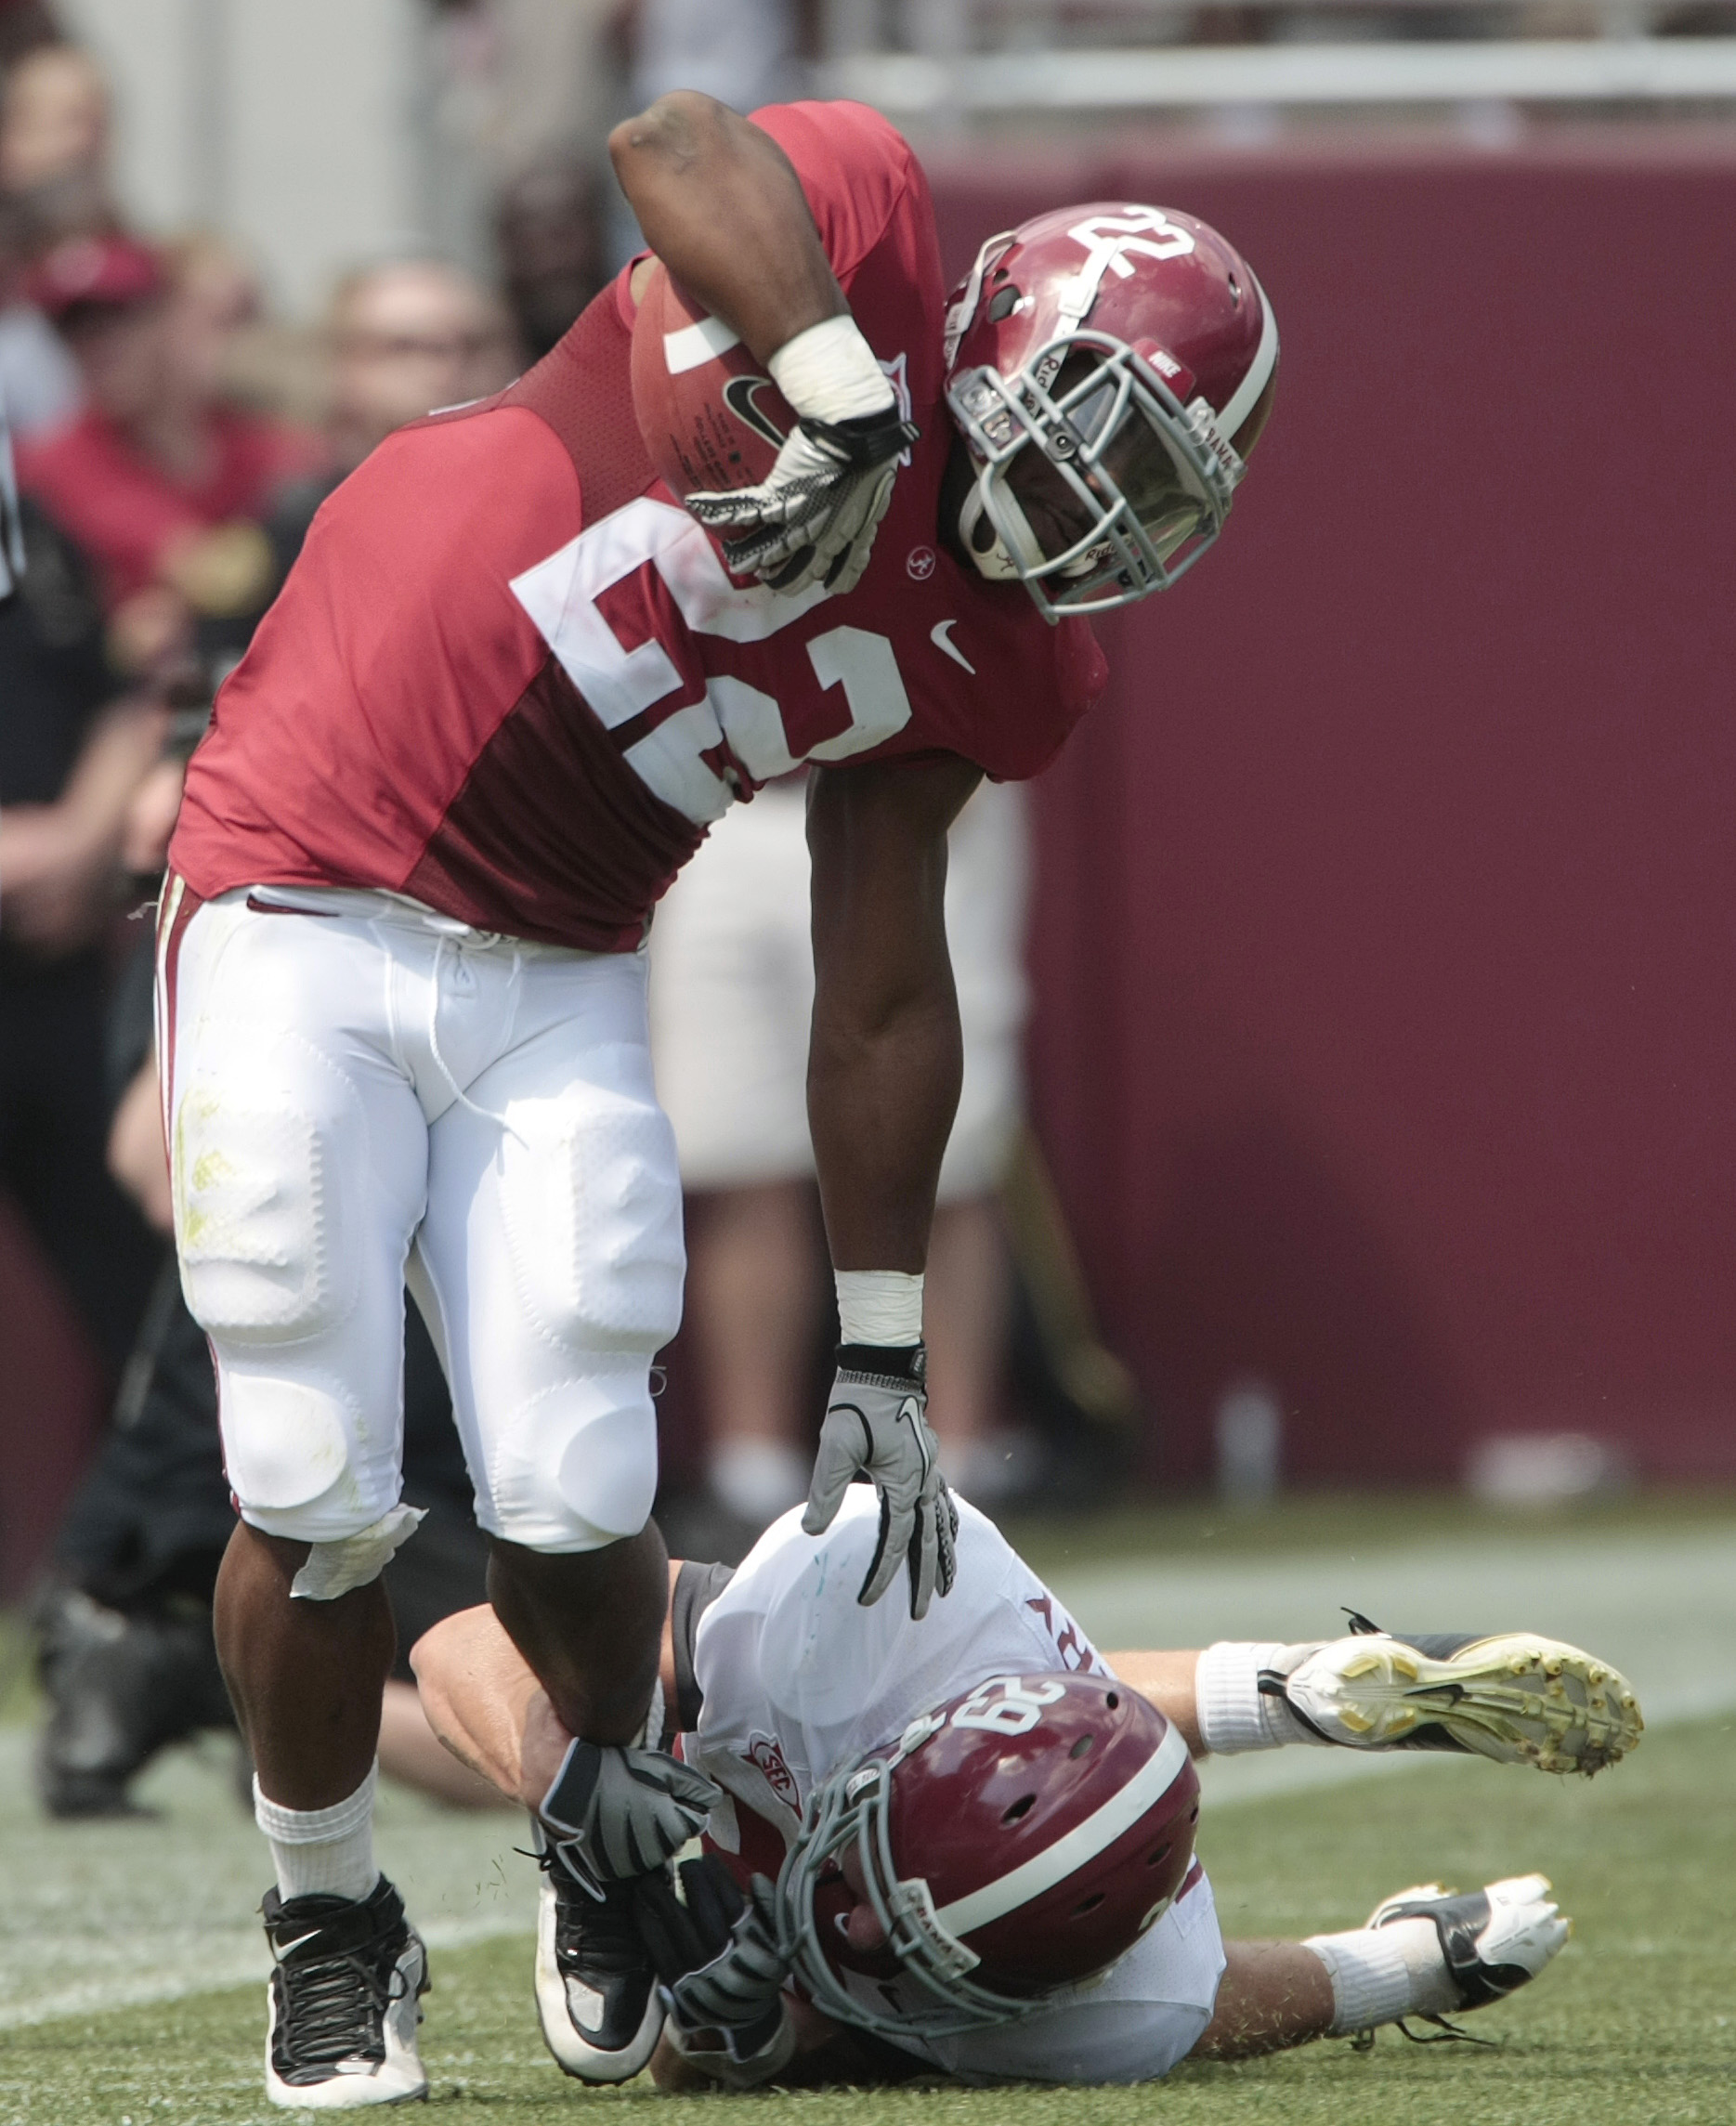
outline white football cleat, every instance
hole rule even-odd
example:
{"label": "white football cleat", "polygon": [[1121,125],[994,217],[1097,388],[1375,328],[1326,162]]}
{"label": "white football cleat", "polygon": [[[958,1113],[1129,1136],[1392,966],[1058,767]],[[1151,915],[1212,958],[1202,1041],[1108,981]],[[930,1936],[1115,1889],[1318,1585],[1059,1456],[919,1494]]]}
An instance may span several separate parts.
{"label": "white football cleat", "polygon": [[1302,1726],[1327,1741],[1363,1750],[1419,1749],[1476,1753],[1499,1762],[1530,1764],[1546,1772],[1592,1774],[1618,1761],[1637,1746],[1644,1727],[1635,1692],[1620,1672],[1573,1646],[1533,1634],[1395,1636],[1379,1631],[1353,1613],[1354,1635],[1322,1646],[1296,1648],[1294,1666],[1262,1671],[1259,1689],[1283,1702]]}
{"label": "white football cleat", "polygon": [[382,1875],[366,1900],[311,1894],[283,1901],[274,1887],[262,1905],[276,1967],[269,1981],[265,2085],[274,2105],[299,2109],[349,2108],[425,2099],[428,2085],[416,2050],[420,1996],[428,1989],[425,1953],[394,1886]]}
{"label": "white football cleat", "polygon": [[664,2010],[654,1970],[633,1919],[633,1883],[609,1885],[601,1896],[581,1884],[553,1849],[541,1854],[543,1875],[539,1908],[535,1987],[539,2021],[547,2047],[566,2073],[591,2085],[617,2084],[632,2079],[648,2064],[664,2024]]}
{"label": "white football cleat", "polygon": [[[1457,2011],[1469,2011],[1504,1999],[1540,1974],[1566,1943],[1572,1927],[1549,1897],[1551,1885],[1541,1873],[1498,1881],[1477,1892],[1460,1895],[1434,1884],[1405,1890],[1383,1901],[1370,1916],[1368,1926],[1375,1930],[1405,1919],[1428,1919],[1433,1921],[1449,1976],[1458,1995]],[[1420,2019],[1440,2022],[1440,2017],[1426,2015]]]}

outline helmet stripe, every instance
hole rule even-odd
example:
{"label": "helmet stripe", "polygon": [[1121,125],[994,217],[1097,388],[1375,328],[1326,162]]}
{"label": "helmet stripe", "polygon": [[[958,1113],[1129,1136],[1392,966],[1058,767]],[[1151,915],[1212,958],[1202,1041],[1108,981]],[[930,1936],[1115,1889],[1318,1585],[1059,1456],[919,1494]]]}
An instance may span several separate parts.
{"label": "helmet stripe", "polygon": [[1238,388],[1217,415],[1217,425],[1225,441],[1233,444],[1235,434],[1252,410],[1274,370],[1279,351],[1278,332],[1273,309],[1265,293],[1249,267],[1249,275],[1260,296],[1262,312],[1262,333],[1255,356]]}
{"label": "helmet stripe", "polygon": [[1177,1728],[1169,1725],[1157,1750],[1129,1783],[1080,1823],[1020,1867],[936,1911],[936,1918],[948,1934],[959,1938],[1038,1897],[1123,1836],[1167,1790],[1188,1760],[1187,1747]]}

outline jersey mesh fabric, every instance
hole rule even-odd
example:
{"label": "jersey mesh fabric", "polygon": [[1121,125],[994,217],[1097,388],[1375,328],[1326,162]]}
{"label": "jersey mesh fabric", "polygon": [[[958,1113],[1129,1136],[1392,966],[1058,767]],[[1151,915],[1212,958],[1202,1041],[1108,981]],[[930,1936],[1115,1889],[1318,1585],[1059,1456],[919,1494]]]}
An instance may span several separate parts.
{"label": "jersey mesh fabric", "polygon": [[1019,586],[987,585],[938,545],[938,500],[952,432],[942,400],[942,287],[932,203],[920,166],[894,128],[858,105],[790,105],[756,114],[790,156],[854,313],[921,428],[861,584],[845,599],[731,583],[712,545],[651,474],[631,410],[628,273],[604,293],[542,362],[499,397],[416,424],[388,439],[322,506],[290,580],[220,697],[211,733],[192,763],[171,864],[203,896],[258,882],[376,886],[402,892],[480,929],[597,950],[633,949],[657,898],[727,803],[803,760],[958,753],[1002,780],[1038,773],[1103,686],[1103,661],[1083,622],[1049,630]]}

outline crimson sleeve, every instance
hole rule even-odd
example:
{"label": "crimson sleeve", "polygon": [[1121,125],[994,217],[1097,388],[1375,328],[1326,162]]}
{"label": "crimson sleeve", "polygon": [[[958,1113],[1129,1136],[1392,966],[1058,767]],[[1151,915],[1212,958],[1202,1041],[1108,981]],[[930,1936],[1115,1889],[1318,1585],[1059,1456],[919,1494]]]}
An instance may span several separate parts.
{"label": "crimson sleeve", "polygon": [[751,121],[776,140],[794,166],[834,273],[846,287],[856,267],[874,251],[898,209],[919,167],[908,145],[889,121],[862,104],[843,100],[770,105],[753,112]]}

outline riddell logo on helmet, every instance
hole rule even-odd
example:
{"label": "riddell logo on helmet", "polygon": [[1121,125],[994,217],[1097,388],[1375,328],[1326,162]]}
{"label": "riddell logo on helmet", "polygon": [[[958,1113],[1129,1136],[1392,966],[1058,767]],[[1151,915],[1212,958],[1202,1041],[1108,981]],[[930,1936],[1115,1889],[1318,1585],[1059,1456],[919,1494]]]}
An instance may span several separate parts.
{"label": "riddell logo on helmet", "polygon": [[745,1759],[760,1771],[774,1793],[790,1807],[797,1808],[800,1805],[797,1784],[786,1762],[779,1742],[774,1738],[755,1732],[751,1737]]}

